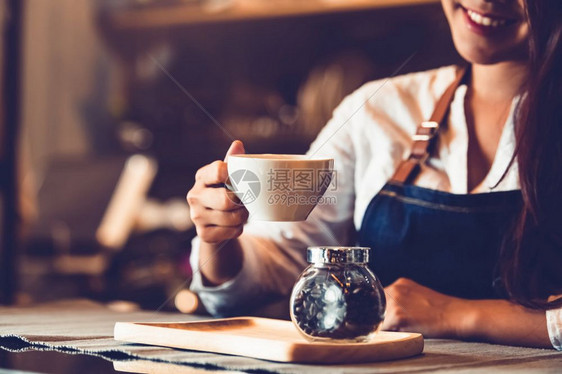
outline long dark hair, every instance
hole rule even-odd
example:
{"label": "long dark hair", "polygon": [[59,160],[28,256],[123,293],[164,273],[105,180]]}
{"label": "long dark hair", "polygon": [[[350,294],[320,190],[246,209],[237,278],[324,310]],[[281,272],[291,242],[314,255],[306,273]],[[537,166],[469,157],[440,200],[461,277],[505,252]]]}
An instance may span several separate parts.
{"label": "long dark hair", "polygon": [[528,77],[527,86],[516,119],[516,157],[524,204],[520,217],[511,237],[505,243],[500,264],[504,286],[512,300],[529,307],[546,309],[562,305],[562,301],[547,303],[548,296],[562,294],[562,0],[527,0],[527,11],[530,29]]}

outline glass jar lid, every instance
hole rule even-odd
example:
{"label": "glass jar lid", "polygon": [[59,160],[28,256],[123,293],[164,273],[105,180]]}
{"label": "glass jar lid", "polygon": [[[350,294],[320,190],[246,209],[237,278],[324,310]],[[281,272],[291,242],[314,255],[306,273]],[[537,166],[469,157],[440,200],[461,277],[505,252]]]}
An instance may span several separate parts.
{"label": "glass jar lid", "polygon": [[367,263],[369,260],[370,247],[342,247],[332,246],[322,247],[318,247],[309,247],[307,250],[307,261],[310,263],[325,263],[338,264],[361,263]]}

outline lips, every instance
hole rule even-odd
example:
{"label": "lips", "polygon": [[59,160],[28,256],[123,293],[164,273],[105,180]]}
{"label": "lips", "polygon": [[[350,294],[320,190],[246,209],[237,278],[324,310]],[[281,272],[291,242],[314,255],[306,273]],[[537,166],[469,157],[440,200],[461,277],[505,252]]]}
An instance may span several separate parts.
{"label": "lips", "polygon": [[458,6],[462,9],[466,19],[468,27],[475,32],[482,35],[489,35],[491,34],[507,28],[515,24],[519,21],[517,18],[501,15],[481,12],[482,11],[467,8],[461,5]]}
{"label": "lips", "polygon": [[487,16],[477,12],[467,9],[466,12],[469,18],[474,22],[482,26],[495,27],[505,26],[508,22],[508,20],[504,18],[493,17]]}

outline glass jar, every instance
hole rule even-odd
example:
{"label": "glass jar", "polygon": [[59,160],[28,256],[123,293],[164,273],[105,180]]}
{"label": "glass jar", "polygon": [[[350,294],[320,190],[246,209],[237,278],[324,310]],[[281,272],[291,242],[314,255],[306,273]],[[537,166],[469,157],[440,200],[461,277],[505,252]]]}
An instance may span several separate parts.
{"label": "glass jar", "polygon": [[369,340],[373,334],[379,330],[385,315],[386,301],[383,287],[372,271],[367,266],[370,248],[360,247],[309,247],[307,251],[307,260],[310,264],[299,277],[292,291],[290,302],[290,317],[297,328],[308,340],[317,341],[327,341],[331,340],[353,342],[361,342]]}

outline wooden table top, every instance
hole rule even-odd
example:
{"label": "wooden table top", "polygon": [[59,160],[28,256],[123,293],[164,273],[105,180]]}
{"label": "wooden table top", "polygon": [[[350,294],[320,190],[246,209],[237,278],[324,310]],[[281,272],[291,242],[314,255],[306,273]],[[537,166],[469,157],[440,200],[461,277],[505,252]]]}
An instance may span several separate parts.
{"label": "wooden table top", "polygon": [[[426,339],[423,354],[407,359],[374,363],[333,365],[306,365],[281,363],[237,356],[182,350],[146,345],[121,343],[113,339],[113,327],[117,321],[193,321],[202,319],[198,316],[150,311],[119,311],[110,309],[101,304],[82,300],[77,302],[68,302],[24,308],[0,308],[0,367],[10,367],[2,357],[3,349],[41,351],[55,351],[62,355],[72,354],[93,355],[112,361],[116,370],[130,372],[193,373],[195,369],[210,368],[216,371],[233,370],[240,372],[260,370],[272,373],[305,373],[317,374],[346,373],[350,374],[369,373],[458,373],[497,372],[511,374],[518,371],[526,373],[559,372],[562,367],[562,353],[551,349],[539,349],[440,339]],[[79,373],[96,372],[85,364]],[[88,362],[88,356],[83,356],[83,363]],[[49,371],[46,366],[38,372]],[[125,359],[138,359],[124,363]],[[50,372],[65,372],[60,370]]]}

